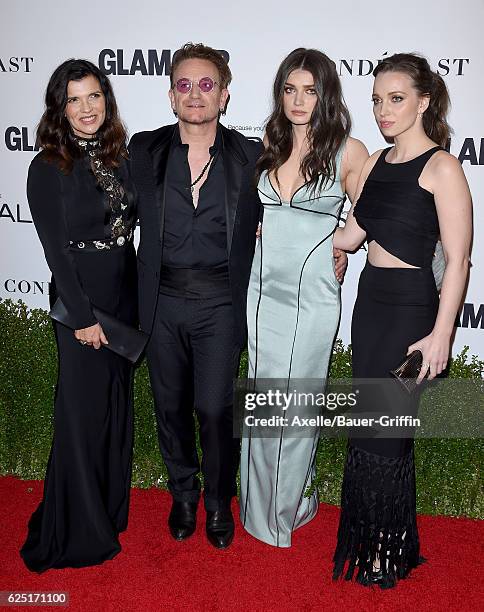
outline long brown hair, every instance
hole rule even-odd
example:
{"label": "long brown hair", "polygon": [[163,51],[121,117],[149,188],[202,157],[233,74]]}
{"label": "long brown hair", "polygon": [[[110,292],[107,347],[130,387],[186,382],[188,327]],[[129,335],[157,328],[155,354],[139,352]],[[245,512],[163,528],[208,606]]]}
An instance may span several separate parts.
{"label": "long brown hair", "polygon": [[429,105],[422,116],[423,127],[427,136],[442,147],[446,147],[452,130],[446,120],[450,105],[450,100],[446,84],[439,74],[431,70],[429,63],[425,58],[413,53],[398,53],[384,59],[376,67],[373,72],[374,77],[383,72],[400,72],[406,74],[412,79],[414,87],[421,96],[429,96]]}
{"label": "long brown hair", "polygon": [[87,60],[77,59],[70,59],[61,64],[54,72],[49,81],[45,96],[45,109],[37,129],[37,143],[43,149],[46,159],[56,163],[64,173],[69,173],[72,169],[74,159],[80,157],[80,151],[73,139],[70,125],[65,115],[65,110],[67,102],[67,86],[70,81],[78,81],[89,75],[93,76],[98,80],[105,98],[106,112],[105,120],[97,134],[100,140],[99,158],[108,167],[118,167],[120,162],[120,157],[127,157],[126,141],[127,137],[126,129],[120,119],[114,94],[108,78],[93,64]]}
{"label": "long brown hair", "polygon": [[307,70],[312,74],[317,97],[317,101],[311,116],[308,128],[309,149],[301,163],[300,173],[307,179],[310,190],[315,190],[321,173],[326,181],[335,182],[337,168],[336,157],[344,141],[348,137],[351,127],[350,115],[343,98],[341,85],[334,62],[323,53],[314,49],[298,48],[291,52],[282,62],[277,72],[273,87],[273,110],[267,122],[266,131],[268,146],[258,161],[256,169],[256,181],[263,171],[274,172],[277,180],[277,172],[290,156],[293,146],[292,124],[284,113],[283,99],[285,85],[291,72],[295,70]]}

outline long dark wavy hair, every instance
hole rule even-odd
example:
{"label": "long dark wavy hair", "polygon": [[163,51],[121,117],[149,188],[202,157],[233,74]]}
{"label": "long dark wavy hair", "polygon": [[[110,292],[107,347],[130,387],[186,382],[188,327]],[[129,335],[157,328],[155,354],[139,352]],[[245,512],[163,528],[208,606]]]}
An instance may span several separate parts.
{"label": "long dark wavy hair", "polygon": [[323,184],[327,182],[333,183],[336,176],[336,158],[341,146],[350,133],[351,125],[350,115],[343,98],[341,85],[334,62],[323,53],[314,49],[297,48],[284,59],[277,72],[273,87],[273,110],[267,122],[266,129],[268,145],[257,164],[256,171],[256,181],[263,171],[273,172],[279,185],[277,175],[279,168],[289,159],[293,146],[292,122],[285,116],[283,102],[285,85],[291,72],[298,69],[308,71],[312,74],[317,97],[317,101],[311,116],[307,132],[309,149],[302,161],[300,171],[307,181],[310,190],[315,190],[321,173],[324,178]]}
{"label": "long dark wavy hair", "polygon": [[429,95],[429,105],[422,116],[423,128],[428,137],[442,147],[446,147],[452,130],[447,122],[446,117],[450,107],[450,100],[446,84],[440,75],[432,70],[427,60],[422,56],[412,53],[399,53],[386,58],[377,65],[373,72],[374,77],[383,72],[400,72],[406,74],[412,79],[414,87],[421,96]]}
{"label": "long dark wavy hair", "polygon": [[80,150],[73,140],[71,127],[65,115],[67,100],[67,86],[70,81],[78,81],[90,75],[94,76],[98,81],[105,98],[106,116],[103,124],[97,134],[100,140],[100,147],[99,158],[108,167],[118,167],[120,162],[120,157],[127,157],[127,150],[126,146],[127,136],[126,130],[120,119],[116,102],[112,87],[107,77],[91,62],[81,59],[69,59],[56,68],[49,81],[45,96],[45,110],[42,116],[37,129],[37,143],[43,149],[45,157],[50,161],[57,163],[61,170],[68,174],[72,169],[73,161],[80,156]]}

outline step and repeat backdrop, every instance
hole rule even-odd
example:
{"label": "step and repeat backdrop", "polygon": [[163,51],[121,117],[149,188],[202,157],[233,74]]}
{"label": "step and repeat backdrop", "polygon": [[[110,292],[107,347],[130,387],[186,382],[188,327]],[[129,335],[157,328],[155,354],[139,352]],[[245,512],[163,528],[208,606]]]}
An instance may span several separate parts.
{"label": "step and repeat backdrop", "polygon": [[[482,109],[484,62],[484,1],[472,0],[458,3],[453,0],[408,0],[404,3],[379,5],[355,0],[341,0],[337,3],[315,0],[298,3],[248,0],[232,6],[223,0],[179,3],[148,0],[126,3],[110,0],[87,6],[71,0],[1,0],[2,16],[0,28],[0,169],[0,298],[21,299],[31,307],[47,308],[50,275],[29,212],[25,191],[27,170],[35,151],[35,130],[42,112],[46,84],[54,68],[68,57],[86,58],[97,64],[111,78],[123,118],[131,134],[175,121],[167,98],[171,58],[175,50],[187,41],[202,42],[228,53],[233,74],[230,103],[223,123],[250,137],[262,137],[270,105],[271,86],[277,67],[285,55],[296,47],[316,47],[334,59],[353,120],[353,135],[363,141],[371,152],[386,145],[372,116],[371,94],[373,78],[370,73],[379,60],[396,52],[411,51],[422,53],[447,82],[452,102],[450,122],[454,130],[450,150],[460,160],[470,185],[474,203],[475,227],[471,276],[465,299],[458,317],[454,352],[469,344],[472,353],[484,358],[484,116]],[[343,307],[339,335],[347,344],[358,277],[366,257],[363,249],[351,257],[342,293]]]}

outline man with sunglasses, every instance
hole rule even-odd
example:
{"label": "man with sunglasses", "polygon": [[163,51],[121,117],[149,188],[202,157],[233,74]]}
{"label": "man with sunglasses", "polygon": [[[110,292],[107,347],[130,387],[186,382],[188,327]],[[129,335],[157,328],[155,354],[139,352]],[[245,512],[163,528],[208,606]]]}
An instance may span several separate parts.
{"label": "man with sunglasses", "polygon": [[254,184],[255,163],[264,146],[220,125],[219,118],[228,103],[231,72],[222,54],[204,45],[189,43],[173,55],[169,98],[178,123],[154,131],[138,133],[131,139],[130,152],[133,175],[138,191],[141,235],[138,253],[140,319],[142,329],[152,335],[146,351],[155,403],[160,449],[169,474],[168,486],[173,498],[169,521],[170,532],[176,540],[184,540],[195,532],[197,507],[200,495],[200,466],[196,445],[194,409],[198,419],[201,449],[207,538],[216,548],[227,548],[233,539],[234,523],[229,503],[236,492],[236,475],[239,457],[239,442],[233,435],[233,379],[237,374],[240,352],[246,342],[246,295],[258,224],[260,203]]}

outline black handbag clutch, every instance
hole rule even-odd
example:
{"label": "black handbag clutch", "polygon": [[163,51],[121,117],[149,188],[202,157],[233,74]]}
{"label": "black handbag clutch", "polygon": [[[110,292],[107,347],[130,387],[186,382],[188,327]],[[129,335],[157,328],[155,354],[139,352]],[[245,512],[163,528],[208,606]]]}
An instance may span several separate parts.
{"label": "black handbag clutch", "polygon": [[421,350],[416,350],[409,354],[405,359],[396,369],[389,371],[399,382],[402,386],[409,394],[413,392],[417,386],[416,380],[420,372],[423,361],[423,356]]}
{"label": "black handbag clutch", "polygon": [[[134,363],[138,360],[146,345],[148,338],[147,334],[121,321],[112,315],[92,305],[92,310],[94,315],[101,326],[108,340],[109,344],[103,346],[117,354],[122,356]],[[52,319],[72,329],[76,329],[70,320],[68,312],[60,298],[58,298],[49,313]]]}

